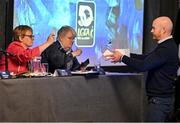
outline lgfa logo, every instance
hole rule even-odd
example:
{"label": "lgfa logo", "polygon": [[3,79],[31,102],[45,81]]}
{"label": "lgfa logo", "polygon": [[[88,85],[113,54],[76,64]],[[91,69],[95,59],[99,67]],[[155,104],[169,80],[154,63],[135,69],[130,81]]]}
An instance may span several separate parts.
{"label": "lgfa logo", "polygon": [[78,2],[77,5],[77,21],[76,25],[77,23],[76,29],[77,27],[77,36],[76,45],[79,47],[93,47],[95,43],[95,3],[92,1],[84,1],[82,2]]}

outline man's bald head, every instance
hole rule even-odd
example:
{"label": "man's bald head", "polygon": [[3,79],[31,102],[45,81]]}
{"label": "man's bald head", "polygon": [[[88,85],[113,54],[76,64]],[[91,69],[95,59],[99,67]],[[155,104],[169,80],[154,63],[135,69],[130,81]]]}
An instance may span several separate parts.
{"label": "man's bald head", "polygon": [[163,17],[159,17],[154,20],[155,23],[156,21],[157,25],[158,25],[166,31],[166,34],[167,32],[170,36],[171,35],[173,27],[173,24],[170,18],[165,16],[161,16]]}
{"label": "man's bald head", "polygon": [[153,21],[151,33],[153,34],[153,39],[156,39],[158,41],[166,38],[170,36],[172,32],[173,26],[173,24],[169,17],[163,16],[157,18]]}

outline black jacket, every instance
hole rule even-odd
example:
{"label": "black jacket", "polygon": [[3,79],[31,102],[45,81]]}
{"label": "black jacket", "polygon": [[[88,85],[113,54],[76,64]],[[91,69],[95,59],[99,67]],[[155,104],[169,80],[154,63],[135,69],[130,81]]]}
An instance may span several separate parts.
{"label": "black jacket", "polygon": [[78,69],[80,64],[79,63],[76,57],[73,58],[71,54],[69,53],[68,55],[64,50],[60,44],[59,41],[57,41],[55,42],[51,45],[41,54],[42,58],[42,63],[48,63],[49,65],[49,72],[54,73],[55,69],[67,69],[67,63],[71,61],[72,62],[72,66],[71,66],[70,70],[74,70]]}

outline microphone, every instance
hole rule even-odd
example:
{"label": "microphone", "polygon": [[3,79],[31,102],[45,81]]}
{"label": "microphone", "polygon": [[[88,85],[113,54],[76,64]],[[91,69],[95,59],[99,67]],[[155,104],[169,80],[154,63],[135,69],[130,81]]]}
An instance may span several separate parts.
{"label": "microphone", "polygon": [[11,53],[6,51],[1,48],[0,47],[0,52],[4,54],[6,56],[13,56],[15,55]]}

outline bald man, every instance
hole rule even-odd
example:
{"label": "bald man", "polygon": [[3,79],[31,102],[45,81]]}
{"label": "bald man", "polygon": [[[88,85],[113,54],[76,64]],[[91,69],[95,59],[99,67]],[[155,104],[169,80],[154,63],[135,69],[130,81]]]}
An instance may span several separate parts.
{"label": "bald man", "polygon": [[139,72],[143,72],[148,71],[148,73],[146,81],[146,93],[148,102],[147,106],[147,112],[146,121],[150,121],[154,122],[156,121],[161,122],[168,121],[169,116],[173,109],[173,104],[174,88],[175,78],[177,74],[178,64],[178,50],[176,45],[171,34],[172,32],[173,25],[171,20],[167,17],[163,16],[164,17],[159,17],[154,20],[152,25],[152,29],[151,32],[153,36],[153,38],[158,44],[156,48],[151,52],[145,55],[130,54],[130,57],[124,55],[118,51],[114,51],[114,53],[113,54],[109,56],[111,61],[115,63],[121,61],[127,65],[133,68]]}

